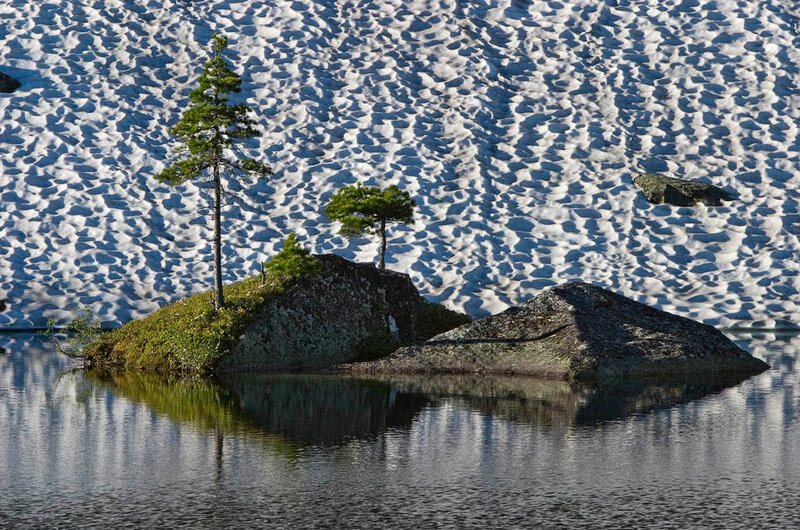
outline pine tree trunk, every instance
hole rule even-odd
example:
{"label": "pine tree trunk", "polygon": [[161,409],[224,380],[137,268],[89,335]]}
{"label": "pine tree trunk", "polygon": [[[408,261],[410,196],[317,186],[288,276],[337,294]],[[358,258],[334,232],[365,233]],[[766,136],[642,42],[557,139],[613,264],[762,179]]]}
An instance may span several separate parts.
{"label": "pine tree trunk", "polygon": [[385,257],[387,244],[386,239],[386,221],[382,219],[380,224],[381,244],[379,266],[380,269],[385,269]]}
{"label": "pine tree trunk", "polygon": [[215,162],[213,171],[214,187],[214,264],[215,286],[215,309],[218,310],[225,306],[223,289],[221,265],[221,187],[219,167],[219,163]]}

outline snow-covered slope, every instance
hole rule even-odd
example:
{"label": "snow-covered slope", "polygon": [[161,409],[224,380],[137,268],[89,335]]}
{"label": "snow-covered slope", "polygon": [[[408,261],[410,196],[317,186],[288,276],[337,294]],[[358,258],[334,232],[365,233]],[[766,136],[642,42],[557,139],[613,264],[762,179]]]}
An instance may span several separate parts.
{"label": "snow-covered slope", "polygon": [[[800,10],[794,0],[560,0],[269,0],[7,0],[0,5],[0,69],[24,82],[21,91],[0,97],[0,294],[10,297],[14,309],[0,316],[0,327],[39,325],[49,317],[65,319],[69,304],[89,305],[107,321],[125,322],[173,299],[211,287],[207,192],[191,185],[172,190],[151,178],[167,161],[172,142],[167,129],[177,121],[208,52],[207,41],[215,30],[230,36],[232,62],[244,77],[243,98],[256,109],[265,134],[250,146],[277,170],[271,180],[242,188],[225,212],[227,281],[250,275],[293,230],[316,252],[333,252],[359,260],[374,260],[377,242],[341,239],[321,211],[336,188],[357,182],[379,185],[396,183],[413,193],[419,204],[417,224],[392,230],[387,267],[408,272],[425,295],[478,316],[498,311],[556,283],[579,277],[673,312],[724,326],[739,323],[783,324],[800,320],[800,193]],[[640,170],[711,182],[739,195],[740,199],[723,208],[650,206],[631,181]]]}

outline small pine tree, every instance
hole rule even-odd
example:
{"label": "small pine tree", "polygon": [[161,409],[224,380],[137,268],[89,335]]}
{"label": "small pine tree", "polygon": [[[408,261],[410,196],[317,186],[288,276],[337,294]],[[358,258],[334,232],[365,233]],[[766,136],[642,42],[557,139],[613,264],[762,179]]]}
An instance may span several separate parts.
{"label": "small pine tree", "polygon": [[255,137],[259,134],[254,120],[247,115],[251,110],[245,103],[229,104],[229,94],[241,92],[241,78],[231,70],[222,55],[227,46],[227,38],[216,34],[212,37],[213,47],[213,57],[206,63],[198,82],[199,87],[190,92],[191,106],[185,111],[181,120],[170,132],[182,142],[176,152],[184,157],[155,176],[160,181],[175,186],[204,175],[210,176],[214,188],[213,211],[214,227],[214,274],[215,292],[214,301],[217,311],[225,305],[222,282],[221,259],[221,208],[223,189],[221,178],[223,171],[238,176],[263,176],[272,174],[270,167],[253,159],[236,157],[231,153],[237,142]]}
{"label": "small pine tree", "polygon": [[264,269],[281,282],[313,277],[319,274],[321,270],[321,265],[320,261],[310,254],[308,250],[300,246],[296,234],[290,233],[285,242],[283,249],[268,262],[264,264]]}
{"label": "small pine tree", "polygon": [[372,234],[376,233],[380,235],[381,243],[379,261],[379,268],[384,269],[387,244],[386,231],[386,223],[391,222],[400,222],[408,224],[413,223],[413,212],[416,205],[408,193],[401,190],[394,184],[385,189],[377,187],[367,187],[359,185],[340,188],[331,199],[325,210],[326,215],[333,221],[339,221],[342,225],[339,232],[348,237],[359,237],[365,233]]}

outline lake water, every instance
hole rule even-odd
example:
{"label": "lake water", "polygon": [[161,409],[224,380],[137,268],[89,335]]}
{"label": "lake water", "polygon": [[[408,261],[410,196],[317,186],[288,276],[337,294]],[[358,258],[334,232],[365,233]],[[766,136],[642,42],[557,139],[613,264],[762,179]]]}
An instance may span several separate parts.
{"label": "lake water", "polygon": [[750,379],[670,387],[619,386],[608,389],[573,389],[562,383],[513,378],[403,378],[386,381],[370,381],[334,376],[250,376],[214,383],[206,381],[167,381],[139,374],[110,376],[69,370],[71,361],[57,355],[39,336],[14,334],[0,338],[0,527],[78,526],[292,527],[560,527],[794,527],[800,519],[800,386],[794,365],[800,351],[800,337],[737,337],[738,343],[773,366],[771,370]]}

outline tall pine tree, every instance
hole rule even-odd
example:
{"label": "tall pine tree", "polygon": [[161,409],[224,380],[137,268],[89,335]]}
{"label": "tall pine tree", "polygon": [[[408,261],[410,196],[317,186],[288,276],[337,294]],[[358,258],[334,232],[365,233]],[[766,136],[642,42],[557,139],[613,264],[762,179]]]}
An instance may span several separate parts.
{"label": "tall pine tree", "polygon": [[221,178],[223,173],[239,176],[264,176],[273,174],[269,166],[253,159],[235,156],[236,143],[259,135],[255,121],[247,115],[251,110],[245,103],[229,104],[229,94],[241,92],[241,78],[232,71],[222,55],[227,46],[227,37],[215,34],[212,38],[213,51],[212,58],[205,64],[196,89],[190,92],[190,107],[185,111],[181,120],[170,132],[181,142],[176,152],[182,158],[155,176],[159,181],[173,185],[179,185],[187,181],[202,177],[210,178],[213,183],[214,261],[215,308],[219,310],[225,304],[222,280],[222,268],[221,212],[223,188]]}

